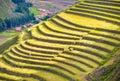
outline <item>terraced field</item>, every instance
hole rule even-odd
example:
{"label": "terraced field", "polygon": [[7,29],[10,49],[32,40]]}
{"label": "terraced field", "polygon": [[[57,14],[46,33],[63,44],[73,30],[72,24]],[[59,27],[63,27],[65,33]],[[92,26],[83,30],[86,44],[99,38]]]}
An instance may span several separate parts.
{"label": "terraced field", "polygon": [[38,24],[34,29],[30,30],[32,38],[15,45],[16,46],[12,46],[10,50],[5,52],[1,57],[0,68],[0,80],[3,81],[86,81],[86,75],[87,75],[104,64],[108,59],[114,55],[115,51],[119,46],[120,48],[120,19],[119,15],[120,11],[120,1],[118,0],[109,1],[91,0],[87,0],[83,2],[79,1],[75,4],[66,10],[56,15],[50,19],[46,21],[41,24]]}

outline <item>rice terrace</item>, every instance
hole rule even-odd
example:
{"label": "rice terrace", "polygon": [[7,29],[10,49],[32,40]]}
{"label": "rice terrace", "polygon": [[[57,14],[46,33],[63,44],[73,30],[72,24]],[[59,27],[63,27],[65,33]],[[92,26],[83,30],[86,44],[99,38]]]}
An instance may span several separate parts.
{"label": "rice terrace", "polygon": [[[53,16],[45,21],[42,22],[35,25],[31,28],[16,35],[0,46],[0,81],[120,81],[120,0],[78,0],[72,5],[58,13]],[[3,37],[1,36],[0,40]],[[68,0],[63,0],[66,1]]]}

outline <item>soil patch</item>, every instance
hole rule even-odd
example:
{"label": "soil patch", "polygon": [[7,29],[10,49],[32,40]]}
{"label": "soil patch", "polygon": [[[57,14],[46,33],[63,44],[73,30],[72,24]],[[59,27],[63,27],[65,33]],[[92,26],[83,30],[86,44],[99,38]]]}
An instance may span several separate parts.
{"label": "soil patch", "polygon": [[4,39],[8,37],[6,36],[0,36],[0,39]]}

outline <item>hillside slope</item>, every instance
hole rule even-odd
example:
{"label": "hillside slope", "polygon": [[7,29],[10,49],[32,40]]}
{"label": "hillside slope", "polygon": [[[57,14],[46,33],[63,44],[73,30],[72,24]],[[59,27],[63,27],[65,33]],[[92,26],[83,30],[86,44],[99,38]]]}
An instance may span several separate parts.
{"label": "hillside slope", "polygon": [[50,12],[56,13],[54,12],[58,12],[73,4],[78,0],[25,0],[34,4],[32,5],[38,9],[41,8],[51,11]]}
{"label": "hillside slope", "polygon": [[120,75],[119,77],[120,73],[120,50],[118,50],[114,56],[104,65],[92,73],[88,75],[90,76],[87,77],[88,81],[120,81]]}
{"label": "hillside slope", "polygon": [[32,3],[26,3],[26,1],[24,0],[16,0],[18,1],[12,0],[1,0],[0,5],[0,12],[1,10],[0,17],[0,32],[2,32],[6,30],[7,29],[12,29],[12,28],[20,26],[30,22],[31,21],[35,19],[34,14],[30,13],[29,8],[30,7],[32,7]]}
{"label": "hillside slope", "polygon": [[[0,80],[13,81],[87,81],[87,76],[94,71],[107,64],[112,58],[113,57],[117,55],[117,51],[119,51],[120,49],[120,18],[119,14],[120,8],[120,0],[103,1],[97,0],[86,0],[83,2],[79,1],[75,4],[69,8],[57,14],[50,19],[40,24],[35,25],[35,26],[27,31],[28,35],[29,33],[29,38],[23,40],[26,35],[24,31],[20,37],[19,35],[18,41],[7,50],[5,51],[1,54],[0,65]],[[99,81],[107,81],[107,80],[104,80],[104,75],[103,78],[96,77],[91,75],[91,79],[90,81],[94,80]],[[115,63],[115,68],[117,72],[119,69],[118,65]],[[107,76],[111,76],[111,75],[106,76],[108,77],[108,81],[112,78]],[[118,76],[119,72],[115,75]],[[111,80],[117,80],[116,78]]]}
{"label": "hillside slope", "polygon": [[13,10],[14,12],[15,6],[15,4],[10,0],[0,0],[0,18],[6,18],[6,17],[14,15]]}

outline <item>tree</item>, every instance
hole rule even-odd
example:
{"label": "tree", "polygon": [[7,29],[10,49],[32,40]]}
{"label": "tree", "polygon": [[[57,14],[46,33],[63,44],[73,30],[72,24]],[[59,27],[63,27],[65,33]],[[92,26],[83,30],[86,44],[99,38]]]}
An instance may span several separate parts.
{"label": "tree", "polygon": [[26,1],[24,0],[12,0],[12,2],[16,3],[14,4],[24,3]]}
{"label": "tree", "polygon": [[30,3],[26,3],[25,0],[12,0],[16,5],[15,13],[17,14],[17,15],[10,17],[8,17],[5,19],[4,20],[0,19],[0,32],[5,30],[6,28],[11,29],[13,27],[19,26],[29,22],[33,20],[35,20],[34,14],[31,14],[29,10],[29,6],[30,7],[33,5]]}
{"label": "tree", "polygon": [[6,25],[4,21],[0,18],[0,32],[4,31],[6,29]]}

